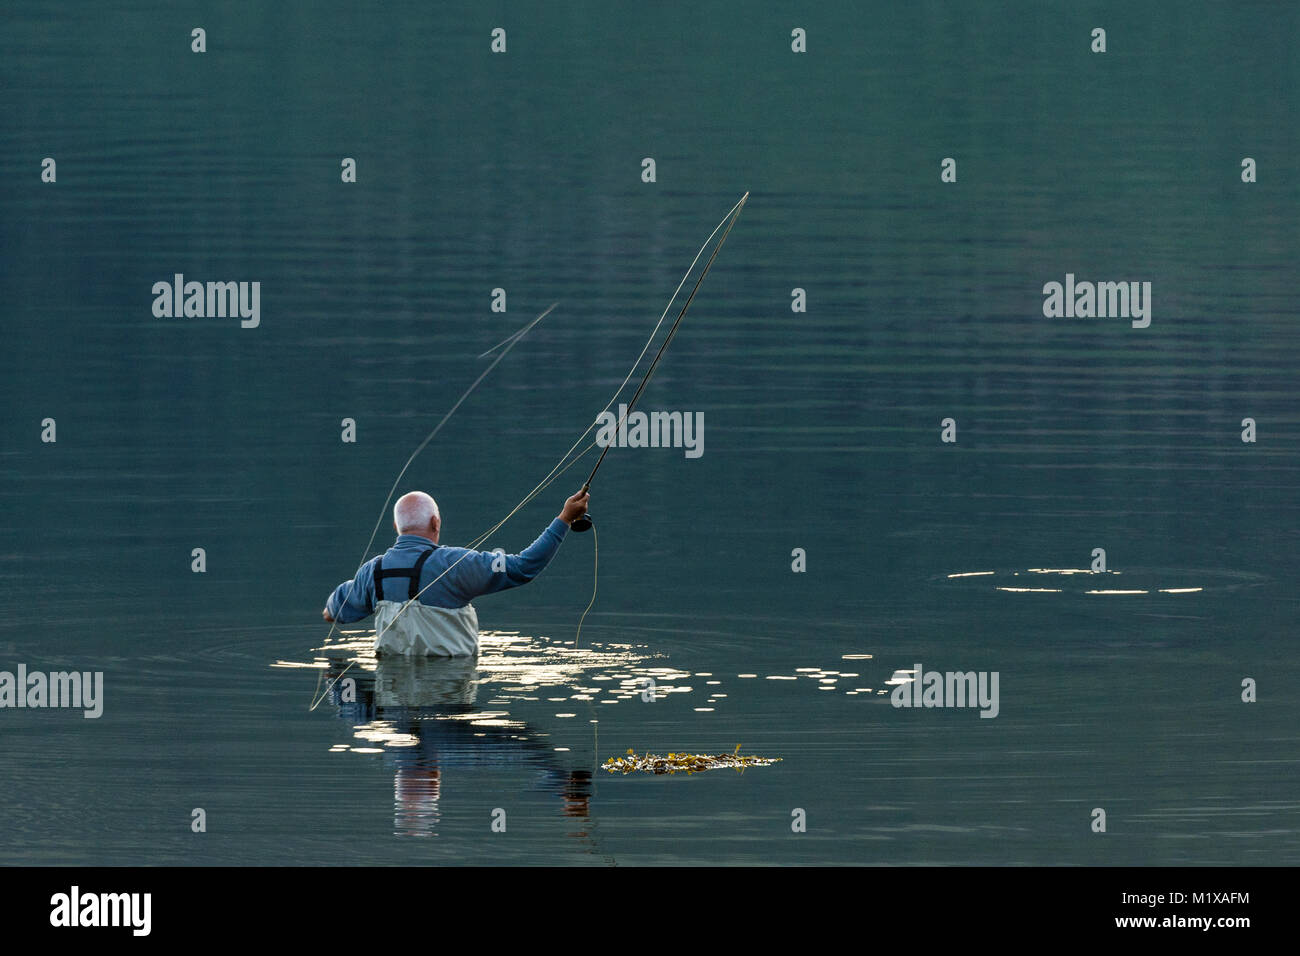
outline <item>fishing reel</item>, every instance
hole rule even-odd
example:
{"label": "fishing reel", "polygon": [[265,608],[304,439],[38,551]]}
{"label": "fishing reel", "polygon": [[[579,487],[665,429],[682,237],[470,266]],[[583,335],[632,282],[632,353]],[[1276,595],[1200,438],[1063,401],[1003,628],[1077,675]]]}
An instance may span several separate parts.
{"label": "fishing reel", "polygon": [[573,521],[570,527],[572,531],[581,533],[589,530],[593,527],[593,522],[590,514],[584,512],[584,515]]}

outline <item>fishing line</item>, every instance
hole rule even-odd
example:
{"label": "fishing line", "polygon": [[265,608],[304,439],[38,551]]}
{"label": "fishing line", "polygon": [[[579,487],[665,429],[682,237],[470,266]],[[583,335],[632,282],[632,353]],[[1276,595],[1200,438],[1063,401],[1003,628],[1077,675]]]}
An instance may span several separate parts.
{"label": "fishing line", "polygon": [[[531,324],[515,332],[508,336],[500,342],[478,355],[477,358],[481,359],[485,357],[508,343],[512,343],[517,339],[522,337],[531,328]],[[555,303],[551,305],[552,310],[559,303]]]}
{"label": "fishing line", "polygon": [[[590,445],[570,462],[568,457],[592,430],[600,419],[614,404],[632,377],[656,336],[673,304],[702,254],[724,223],[726,227],[664,340],[628,404],[623,410],[616,427],[621,427],[650,381],[659,363],[677,332],[704,279],[733,228],[749,195],[748,190],[718,223],[695,255],[629,372],[608,403],[561,458],[544,479],[499,522],[469,545],[469,549],[476,549],[539,493],[584,456],[594,445]],[[594,525],[589,514],[585,514],[570,524],[574,532],[593,531],[593,594],[580,619],[574,642],[575,651],[579,650],[581,629],[596,599],[598,588],[598,544],[594,536]],[[472,551],[467,551],[401,607],[387,627],[391,627],[407,607],[444,576]],[[614,442],[605,445],[582,490],[586,492]],[[376,643],[385,632],[385,628],[376,635]],[[588,711],[594,713],[589,701]]]}
{"label": "fishing line", "polygon": [[[641,382],[619,420],[619,426],[626,420],[654,373],[667,348],[675,336],[685,315],[709,270],[729,235],[749,194],[747,191],[724,219],[732,217],[695,284],[693,288]],[[604,449],[583,487],[583,491],[588,490],[594,477],[614,443],[610,442]],[[574,524],[574,530],[581,532],[592,526],[588,515]]]}
{"label": "fishing line", "polygon": [[591,528],[593,539],[593,591],[591,599],[580,619],[575,637],[575,649],[578,645],[583,624],[596,599],[598,583],[598,536],[594,524]]}
{"label": "fishing line", "polygon": [[[566,471],[574,462],[565,463],[569,456],[595,427],[601,416],[612,407],[628,384],[633,375],[652,344],[678,295],[693,271],[700,258],[708,247],[713,238],[728,220],[747,199],[747,192],[718,223],[696,253],[690,265],[684,274],[643,347],[626,376],[614,394],[601,411],[587,428],[561,457],[559,461],[551,471],[507,517],[502,523],[515,513],[518,509],[530,501],[556,478],[558,478],[557,470],[563,466]],[[470,547],[476,547],[492,533],[502,525],[498,524],[494,528],[480,536]],[[579,458],[587,452],[593,446],[589,446],[579,453]],[[680,314],[677,321],[680,322]],[[698,289],[698,282],[695,288]]]}
{"label": "fishing line", "polygon": [[[466,552],[423,588],[418,591],[414,598],[408,598],[386,627],[376,634],[376,643],[405,610],[465,558],[501,528],[516,514],[546,488],[585,456],[598,443],[594,441],[569,461],[569,457],[595,427],[601,416],[611,408],[628,384],[652,344],[678,295],[701,257],[718,231],[727,223],[727,228],[696,283],[691,293],[655,357],[646,375],[642,380],[632,399],[633,404],[644,389],[669,343],[675,335],[681,321],[726,238],[735,222],[734,216],[738,216],[738,211],[747,200],[749,194],[747,191],[719,222],[699,249],[679,283],[646,342],[623,381],[609,401],[602,410],[541,481],[495,525],[472,541],[467,547]],[[470,392],[514,345],[522,335],[555,307],[554,305],[526,328],[483,353],[483,357],[505,345],[505,349],[471,387]],[[353,661],[337,676],[311,706],[313,712],[348,670],[358,662]],[[583,487],[583,492],[588,489],[591,481],[608,451],[608,444],[600,456],[594,469]],[[450,411],[415,453],[423,449],[450,416]],[[367,553],[387,510],[387,501],[366,549]],[[584,621],[587,613],[594,604],[596,593],[596,583],[594,579],[592,599],[583,615]],[[587,521],[586,527],[576,529],[580,531],[592,527],[588,516],[583,516]],[[400,474],[389,494],[389,499],[401,478]],[[466,396],[462,396],[452,411],[463,401]],[[624,419],[630,411],[630,406],[624,413]],[[403,474],[410,463],[409,459],[403,470]],[[596,566],[597,556],[594,560],[594,570]],[[334,629],[332,625],[330,635],[332,636]],[[318,689],[321,681],[318,675]],[[582,624],[580,620],[579,635]]]}
{"label": "fishing line", "polygon": [[[636,391],[620,416],[616,428],[620,428],[628,416],[651,379],[661,359],[677,332],[683,319],[702,283],[739,217],[740,211],[749,196],[748,190],[724,219],[728,224],[683,306]],[[581,630],[586,617],[595,602],[598,584],[598,547],[593,537],[593,592],[591,600],[580,619],[575,640],[575,649],[578,645]],[[571,529],[579,533],[589,530],[595,535],[594,523],[589,513],[572,522]],[[586,493],[614,441],[606,444],[581,491]],[[717,227],[706,242],[705,247],[717,231]]]}
{"label": "fishing line", "polygon": [[[535,497],[578,461],[596,445],[595,441],[570,461],[569,457],[595,427],[601,416],[612,407],[628,384],[652,344],[678,295],[715,235],[726,225],[726,230],[713,252],[687,300],[632,399],[633,404],[644,389],[658,362],[675,333],[710,267],[731,229],[749,195],[747,191],[719,222],[698,250],[625,378],[607,404],[543,479],[502,519],[468,545],[468,549],[477,549]],[[389,628],[412,602],[416,600],[469,554],[461,556],[432,581],[405,602],[389,623]],[[594,475],[610,446],[607,445],[583,488],[587,490]],[[386,628],[376,635],[376,642],[386,632]]]}
{"label": "fishing line", "polygon": [[[379,517],[359,560],[364,562],[388,511],[388,506],[394,492],[412,463],[422,450],[426,448],[460,406],[496,366],[527,333],[559,305],[556,301],[529,323],[478,357],[484,357],[503,347],[502,351],[462,394],[405,462],[387,495]],[[328,644],[338,626],[337,619],[331,622],[331,627],[324,643]],[[351,598],[353,578],[339,609]],[[320,680],[318,671],[317,691],[319,690]],[[319,701],[310,708],[315,710]]]}
{"label": "fishing line", "polygon": [[[521,329],[479,356],[484,357],[507,343],[506,347],[475,380],[463,393],[406,461],[390,489],[382,506],[380,515],[360,558],[363,563],[388,512],[388,506],[396,489],[412,463],[419,454],[432,440],[467,398],[525,334],[557,307],[558,302],[553,304]],[[326,640],[327,642],[334,632],[337,622],[333,622]],[[352,594],[350,586],[346,597],[342,603],[346,603]]]}

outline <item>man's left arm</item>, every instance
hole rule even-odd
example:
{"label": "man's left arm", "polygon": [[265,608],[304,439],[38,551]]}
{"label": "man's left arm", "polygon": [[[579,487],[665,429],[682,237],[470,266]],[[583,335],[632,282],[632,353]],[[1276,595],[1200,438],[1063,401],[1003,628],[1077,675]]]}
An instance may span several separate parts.
{"label": "man's left arm", "polygon": [[328,621],[344,624],[358,622],[373,612],[368,606],[368,597],[373,577],[372,562],[367,562],[360,567],[354,579],[341,583],[330,596],[323,612],[323,618]]}

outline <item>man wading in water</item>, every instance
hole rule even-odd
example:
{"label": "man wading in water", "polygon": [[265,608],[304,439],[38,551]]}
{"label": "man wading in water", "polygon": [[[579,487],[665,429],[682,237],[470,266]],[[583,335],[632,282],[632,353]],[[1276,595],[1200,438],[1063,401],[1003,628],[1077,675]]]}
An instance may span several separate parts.
{"label": "man wading in water", "polygon": [[474,656],[479,650],[478,620],[471,600],[479,596],[523,585],[535,578],[554,557],[570,525],[586,513],[590,495],[582,491],[568,498],[561,512],[532,544],[517,555],[438,546],[441,520],[436,501],[425,492],[403,494],[394,506],[394,525],[398,536],[392,549],[360,566],[354,579],[342,583],[332,593],[323,612],[324,620],[348,625],[374,613],[376,628],[375,654]]}

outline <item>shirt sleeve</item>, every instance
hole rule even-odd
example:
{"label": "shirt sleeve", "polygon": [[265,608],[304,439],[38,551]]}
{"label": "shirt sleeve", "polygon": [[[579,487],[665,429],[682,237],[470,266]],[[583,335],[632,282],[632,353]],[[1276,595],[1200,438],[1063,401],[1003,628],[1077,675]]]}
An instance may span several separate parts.
{"label": "shirt sleeve", "polygon": [[361,566],[353,579],[340,584],[329,597],[326,607],[336,622],[342,624],[354,623],[372,614],[373,607],[368,607],[373,581],[373,559]]}
{"label": "shirt sleeve", "polygon": [[520,553],[512,555],[490,551],[482,552],[472,551],[466,552],[455,569],[448,576],[453,578],[453,588],[461,599],[467,601],[484,594],[494,593],[525,584],[536,578],[555,556],[570,526],[557,517],[531,544]]}

